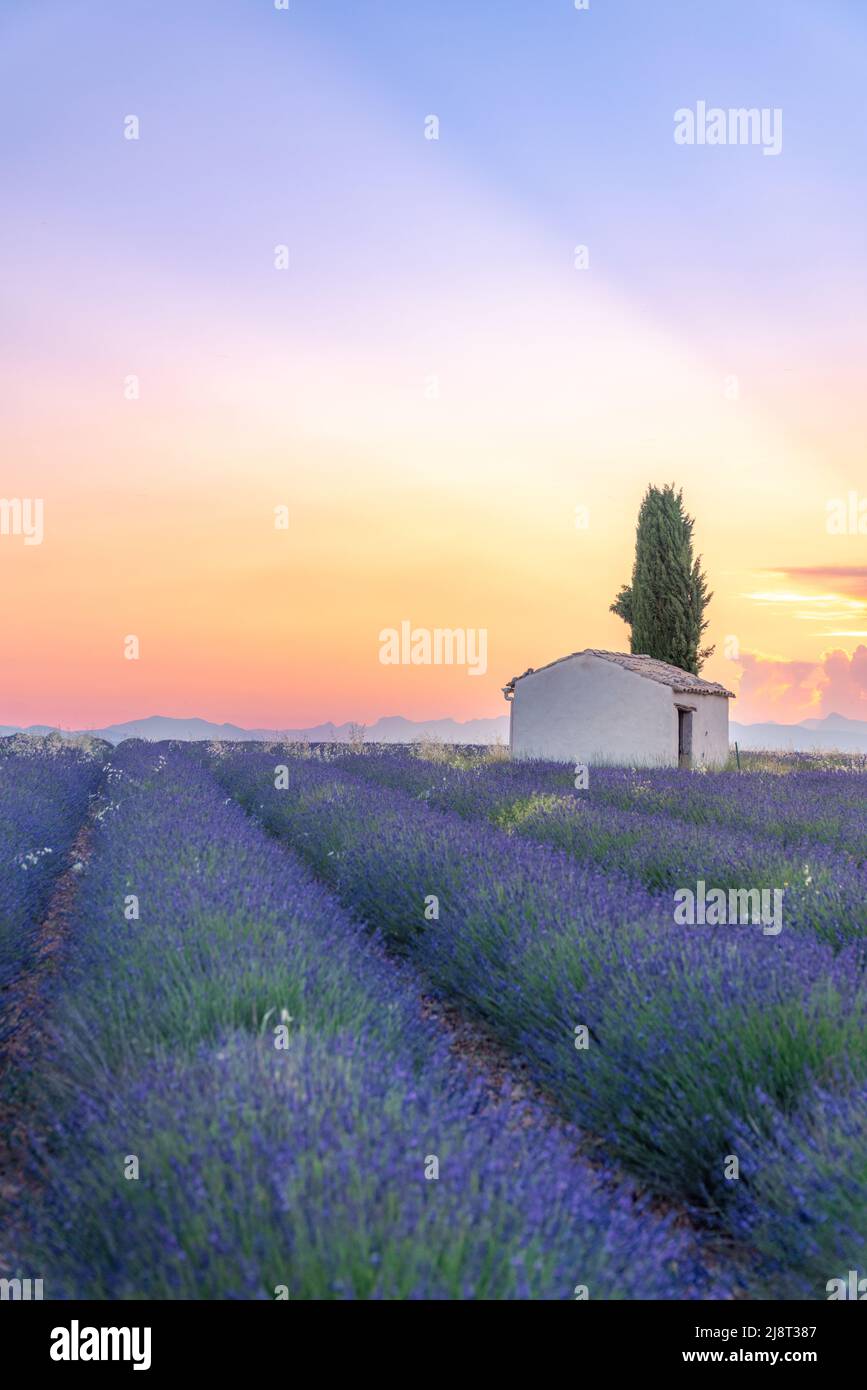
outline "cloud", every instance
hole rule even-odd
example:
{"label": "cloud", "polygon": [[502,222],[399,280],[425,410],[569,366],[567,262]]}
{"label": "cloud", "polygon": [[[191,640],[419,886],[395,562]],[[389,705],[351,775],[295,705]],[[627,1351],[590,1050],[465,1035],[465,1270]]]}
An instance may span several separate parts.
{"label": "cloud", "polygon": [[860,582],[860,591],[867,594],[867,566],[804,566],[800,567],[789,567],[783,570],[766,570],[762,572],[820,579],[826,581],[854,580]]}
{"label": "cloud", "polygon": [[828,651],[818,662],[786,660],[757,653],[741,653],[738,663],[742,673],[733,717],[742,722],[773,721],[795,723],[806,718],[836,714],[867,721],[867,645],[859,644],[851,655],[841,650]]}
{"label": "cloud", "polygon": [[867,637],[867,566],[826,566],[814,565],[761,570],[757,572],[778,582],[778,586],[759,589],[742,595],[760,608],[777,609],[798,621],[824,624],[824,628],[814,635],[822,637]]}
{"label": "cloud", "polygon": [[826,654],[823,660],[824,671],[827,681],[822,697],[823,713],[839,713],[854,718],[867,719],[867,646],[860,644],[850,656],[839,650]]}
{"label": "cloud", "polygon": [[867,566],[807,566],[789,568],[784,571],[774,571],[778,574],[782,573],[786,577],[817,585],[835,595],[844,595],[861,606],[867,605]]}

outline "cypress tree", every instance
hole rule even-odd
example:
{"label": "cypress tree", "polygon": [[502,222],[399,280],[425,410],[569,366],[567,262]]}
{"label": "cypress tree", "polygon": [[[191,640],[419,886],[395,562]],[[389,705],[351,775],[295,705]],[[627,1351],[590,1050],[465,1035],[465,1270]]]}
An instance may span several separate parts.
{"label": "cypress tree", "polygon": [[645,654],[697,675],[714,648],[700,648],[701,637],[708,625],[704,612],[711,599],[698,557],[692,556],[694,519],[683,510],[682,490],[676,491],[673,484],[660,489],[650,485],[642,501],[637,524],[635,558],[631,584],[622,588],[610,608],[631,628],[630,647],[632,654]]}

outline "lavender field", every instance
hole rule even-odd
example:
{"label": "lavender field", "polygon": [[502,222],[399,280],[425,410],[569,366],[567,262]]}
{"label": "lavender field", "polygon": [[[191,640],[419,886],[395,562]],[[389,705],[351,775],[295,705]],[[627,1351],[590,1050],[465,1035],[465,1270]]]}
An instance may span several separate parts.
{"label": "lavender field", "polygon": [[[0,741],[0,1099],[6,1136],[0,1155],[0,1275],[43,1280],[46,1299],[828,1299],[830,1282],[867,1266],[867,809],[865,769],[854,762],[769,757],[723,773],[591,768],[585,788],[571,768],[445,748],[122,743],[78,748]],[[682,901],[703,903],[697,920],[683,920]]]}

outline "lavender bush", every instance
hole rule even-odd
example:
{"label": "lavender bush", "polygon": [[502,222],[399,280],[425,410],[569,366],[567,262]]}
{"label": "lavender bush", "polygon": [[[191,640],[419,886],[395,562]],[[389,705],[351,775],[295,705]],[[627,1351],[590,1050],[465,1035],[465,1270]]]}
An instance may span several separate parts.
{"label": "lavender bush", "polygon": [[[333,767],[302,759],[289,760],[285,789],[274,788],[274,754],[247,750],[226,754],[218,763],[220,778],[265,824],[302,852],[357,912],[421,965],[438,987],[484,1016],[555,1094],[569,1117],[604,1136],[610,1151],[661,1192],[677,1194],[724,1216],[728,1192],[723,1168],[739,1123],[754,1113],[761,1094],[788,1113],[848,1055],[862,1076],[867,1068],[867,986],[854,953],[838,953],[806,936],[767,937],[749,927],[719,931],[678,928],[656,898],[631,879],[581,866],[569,856],[420,805],[406,794],[364,784]],[[426,922],[422,906],[430,893],[439,897],[439,920]],[[573,1046],[575,1025],[590,1028],[590,1045],[579,1053]]]}
{"label": "lavender bush", "polygon": [[[575,1285],[584,1284],[591,1298],[686,1298],[726,1296],[727,1287],[698,1261],[696,1240],[667,1217],[655,1216],[629,1188],[604,1189],[599,1174],[576,1162],[565,1136],[507,1104],[491,1112],[479,1087],[449,1076],[443,1063],[416,1069],[406,1057],[355,1031],[324,1036],[303,1030],[284,1054],[248,1034],[229,1035],[183,1062],[176,1058],[146,1065],[132,1078],[95,1102],[81,1097],[54,1139],[65,1161],[55,1160],[46,1202],[36,1219],[40,1259],[51,1295],[102,1298],[274,1298],[281,1288],[291,1298],[572,1298]],[[126,1183],[120,1174],[124,1156],[133,1152],[140,1160],[140,1180]],[[424,1167],[433,1155],[439,1162],[439,1178],[426,1180]],[[83,1149],[87,1163],[69,1158]]]}
{"label": "lavender bush", "polygon": [[87,811],[89,797],[99,777],[100,756],[85,750],[40,740],[0,739],[0,986],[5,985],[32,957],[35,930],[46,908],[56,877],[67,866],[66,855]]}
{"label": "lavender bush", "polygon": [[[127,742],[101,770],[92,762],[59,798],[52,782],[40,823],[41,768],[6,775],[6,839],[25,836],[68,803],[67,848],[99,776],[90,843],[53,972],[42,980],[47,1040],[21,1090],[30,1104],[30,1185],[19,1216],[15,1269],[44,1272],[48,1298],[570,1298],[584,1285],[592,1298],[827,1297],[827,1282],[864,1265],[864,1113],[867,1066],[867,980],[862,953],[860,805],[851,773],[800,768],[785,778],[594,769],[588,793],[575,791],[570,768],[469,758],[429,761],[401,750],[217,748]],[[563,1118],[472,1077],[420,1009],[425,990],[455,1001],[485,1022],[546,1090]],[[810,873],[787,885],[785,931],[676,926],[671,891],[700,879],[754,887],[800,871],[802,857]],[[24,931],[44,911],[52,875],[12,904]],[[18,813],[13,789],[33,785],[33,807]],[[123,1176],[134,1154],[139,1176]]]}
{"label": "lavender bush", "polygon": [[[580,1284],[595,1298],[726,1296],[730,1284],[708,1270],[697,1237],[672,1216],[661,1216],[611,1171],[576,1159],[576,1135],[526,1106],[498,1102],[453,1059],[419,1007],[418,987],[302,868],[222,795],[194,749],[122,745],[106,772],[93,851],[73,909],[50,1005],[53,1040],[33,1087],[43,1095],[31,1161],[36,1188],[29,1201],[20,1268],[44,1270],[47,1297],[271,1298],[282,1288],[293,1298],[569,1298]],[[424,1164],[435,1155],[440,1175],[427,1180]],[[139,1176],[123,1176],[133,1156]],[[123,915],[132,896],[139,916]]]}
{"label": "lavender bush", "polygon": [[[867,937],[867,903],[864,892],[864,854],[867,843],[867,814],[861,774],[830,773],[789,776],[684,773],[679,771],[639,772],[594,767],[586,791],[575,792],[573,772],[557,764],[495,762],[465,771],[390,749],[335,760],[348,774],[377,785],[403,791],[430,806],[468,818],[484,818],[509,831],[560,848],[603,869],[630,874],[655,892],[668,895],[702,877],[708,888],[766,888],[784,891],[786,927],[807,930],[838,947]],[[805,816],[813,816],[816,833],[808,837]],[[798,795],[803,792],[805,807],[799,808]]]}
{"label": "lavender bush", "polygon": [[867,1089],[864,1084],[837,1092],[817,1091],[794,1114],[775,1114],[771,1120],[774,1142],[759,1137],[754,1126],[743,1125],[736,1142],[741,1159],[741,1176],[731,1221],[741,1238],[762,1254],[764,1289],[790,1299],[841,1297],[830,1281],[840,1281],[847,1287],[843,1297],[850,1297],[850,1271],[854,1271],[860,1299],[867,1293]]}

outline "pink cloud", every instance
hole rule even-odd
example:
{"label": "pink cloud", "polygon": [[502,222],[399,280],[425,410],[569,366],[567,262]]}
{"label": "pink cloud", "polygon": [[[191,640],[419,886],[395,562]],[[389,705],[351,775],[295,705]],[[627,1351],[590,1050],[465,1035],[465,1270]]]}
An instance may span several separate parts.
{"label": "pink cloud", "polygon": [[753,653],[742,653],[738,663],[742,671],[737,703],[731,712],[740,722],[773,721],[792,723],[811,717],[822,717],[834,713],[852,718],[867,720],[867,646],[860,644],[851,655],[841,650],[827,651],[819,662],[782,660]]}
{"label": "pink cloud", "polygon": [[853,718],[867,719],[867,646],[860,644],[850,658],[845,652],[837,650],[826,654],[823,663],[827,683],[822,694],[822,714],[837,713]]}

